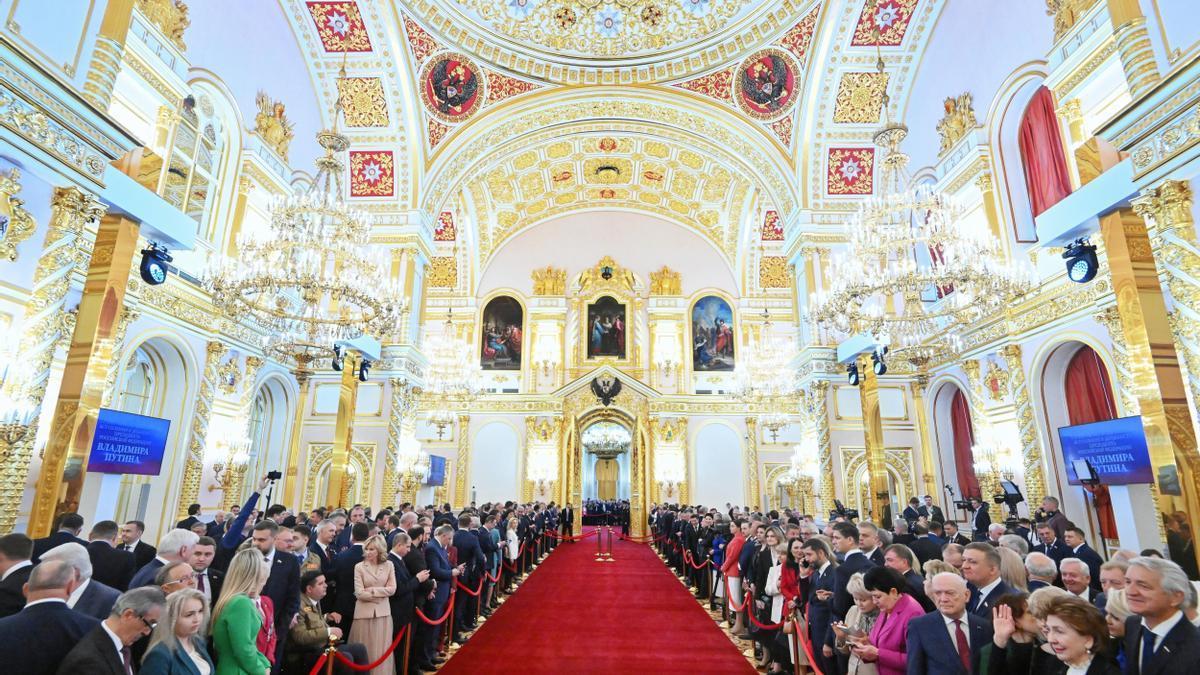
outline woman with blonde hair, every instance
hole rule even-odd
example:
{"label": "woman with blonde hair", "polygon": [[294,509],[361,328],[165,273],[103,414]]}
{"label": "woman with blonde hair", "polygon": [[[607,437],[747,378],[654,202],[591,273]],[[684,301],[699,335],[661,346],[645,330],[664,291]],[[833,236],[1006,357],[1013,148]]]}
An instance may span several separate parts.
{"label": "woman with blonde hair", "polygon": [[865,587],[862,571],[852,575],[847,584],[847,592],[852,596],[854,603],[847,612],[844,623],[845,631],[837,622],[831,626],[835,636],[835,649],[843,655],[849,654],[847,675],[877,675],[878,671],[875,662],[865,662],[851,650],[852,643],[846,640],[848,636],[869,635],[879,615],[879,608],[875,603],[870,592]]}
{"label": "woman with blonde hair", "polygon": [[[516,568],[516,562],[520,552],[519,541],[517,533],[518,525],[518,519],[514,516],[510,516],[507,521],[507,526],[505,532],[505,558],[512,567]],[[514,579],[515,573],[502,563],[502,573],[504,576],[504,593],[511,593]]]}
{"label": "woman with blonde hair", "polygon": [[203,632],[209,618],[207,599],[200,591],[184,588],[167,596],[166,610],[151,634],[150,641],[139,672],[143,675],[210,675],[215,668],[206,648]]}
{"label": "woman with blonde hair", "polygon": [[1114,657],[1120,667],[1124,669],[1126,659],[1124,651],[1125,621],[1132,613],[1127,602],[1124,589],[1112,589],[1106,593],[1105,618],[1110,639],[1109,651]]}
{"label": "woman with blonde hair", "polygon": [[1021,555],[1007,546],[1000,546],[996,548],[1001,560],[1000,573],[1001,579],[1009,586],[1022,592],[1028,592],[1028,576]]}
{"label": "woman with blonde hair", "polygon": [[212,612],[212,632],[217,661],[216,675],[269,675],[272,663],[258,646],[259,634],[264,630],[273,631],[272,613],[262,611],[261,591],[269,576],[270,568],[255,548],[240,550],[232,559],[223,582],[221,594]]}
{"label": "woman with blonde hair", "polygon": [[[354,566],[354,592],[356,600],[348,643],[363,643],[370,659],[380,659],[390,646],[393,638],[393,630],[389,599],[396,591],[395,567],[386,559],[388,554],[385,540],[380,534],[367,539],[363,546],[363,561]],[[371,670],[372,675],[382,675],[394,673],[395,669],[393,656],[389,654],[381,663]]]}

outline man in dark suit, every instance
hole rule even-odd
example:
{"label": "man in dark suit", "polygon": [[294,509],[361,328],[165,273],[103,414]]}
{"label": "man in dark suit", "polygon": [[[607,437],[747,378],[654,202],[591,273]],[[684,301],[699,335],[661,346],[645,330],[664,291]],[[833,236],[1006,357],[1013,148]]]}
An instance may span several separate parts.
{"label": "man in dark suit", "polygon": [[134,554],[130,552],[116,547],[116,542],[119,531],[118,523],[110,520],[96,522],[89,535],[90,542],[87,549],[92,565],[92,579],[120,591],[126,590],[136,570]]}
{"label": "man in dark suit", "polygon": [[926,561],[933,559],[942,560],[941,547],[930,539],[928,527],[922,523],[917,522],[913,527],[914,540],[909,545],[914,554],[917,556],[919,562],[922,567]]}
{"label": "man in dark suit", "polygon": [[919,508],[920,506],[920,502],[917,497],[912,497],[902,513],[902,517],[907,523],[910,529],[919,519],[921,515]]}
{"label": "man in dark suit", "polygon": [[1139,557],[1132,560],[1126,574],[1128,582],[1125,589],[1126,601],[1133,615],[1126,619],[1124,643],[1125,675],[1189,675],[1195,672],[1197,662],[1200,658],[1200,632],[1187,620],[1182,611],[1186,598],[1187,575],[1180,566],[1173,562],[1152,557]]}
{"label": "man in dark suit", "polygon": [[[99,675],[126,675],[132,672],[135,661],[130,648],[134,643],[149,635],[152,627],[158,622],[165,610],[166,597],[159,588],[142,587],[130,590],[120,596],[113,608],[111,615],[87,634],[67,654],[59,668],[59,672],[84,673]],[[114,634],[121,643],[121,648],[117,647],[113,639]]]}
{"label": "man in dark suit", "polygon": [[[37,566],[29,576],[27,588],[28,605],[17,614],[0,619],[0,662],[4,667],[26,675],[55,675],[64,657],[82,638],[99,625],[98,620],[71,610],[65,602],[77,584],[75,570],[64,561],[51,560]],[[80,674],[90,671],[73,671]]]}
{"label": "man in dark suit", "polygon": [[[457,552],[457,561],[464,565],[464,571],[459,581],[473,592],[481,588],[480,582],[486,561],[477,535],[471,529],[474,518],[465,512],[458,519],[459,529],[454,532],[452,542]],[[476,622],[475,618],[479,598],[463,591],[458,598],[455,609],[455,627],[460,634],[474,629]]]}
{"label": "man in dark suit", "polygon": [[[490,599],[493,595],[492,591],[494,584],[491,578],[487,576],[497,566],[499,557],[499,547],[492,537],[492,532],[495,528],[497,517],[495,513],[487,515],[481,527],[474,530],[479,541],[480,547],[483,552],[485,561],[484,566],[484,591],[481,599]],[[480,613],[487,617],[493,613],[489,603],[484,603]]]}
{"label": "man in dark suit", "polygon": [[824,656],[823,649],[829,637],[829,627],[832,621],[832,603],[835,575],[832,551],[822,538],[809,538],[802,545],[803,556],[810,569],[814,570],[810,579],[807,601],[807,614],[809,635],[816,664],[824,674],[832,672],[829,659]]}
{"label": "man in dark suit", "polygon": [[42,554],[51,549],[64,543],[73,542],[86,547],[87,542],[79,538],[84,522],[83,517],[76,513],[66,513],[59,517],[57,530],[47,537],[34,540],[33,547],[32,560],[35,564],[39,562]]}
{"label": "man in dark suit", "polygon": [[992,522],[990,516],[988,509],[989,505],[985,503],[978,497],[972,497],[970,501],[972,508],[972,541],[981,542],[987,540],[988,529]]}
{"label": "man in dark suit", "polygon": [[332,564],[332,571],[336,596],[333,604],[334,610],[339,616],[339,625],[347,636],[352,623],[356,599],[354,593],[354,567],[364,559],[363,544],[369,536],[370,528],[366,522],[361,521],[350,527],[350,546],[335,557]]}
{"label": "man in dark suit", "polygon": [[153,585],[154,578],[160,568],[168,563],[179,562],[189,562],[192,548],[199,540],[199,536],[192,531],[179,529],[172,529],[165,534],[160,541],[158,550],[154,558],[139,569],[134,575],[130,582],[130,588]]}
{"label": "man in dark suit", "polygon": [[1032,551],[1043,553],[1050,557],[1057,565],[1061,564],[1062,560],[1071,556],[1070,549],[1066,546],[1062,540],[1058,539],[1053,528],[1043,523],[1038,525],[1037,532],[1039,539],[1042,543],[1033,547]]}
{"label": "man in dark suit", "polygon": [[906,553],[902,545],[893,544],[884,550],[884,566],[894,570],[902,575],[908,587],[908,592],[921,606],[927,612],[935,611],[934,601],[924,591],[924,578],[913,569],[912,561]]}
{"label": "man in dark suit", "polygon": [[206,535],[218,542],[227,531],[228,523],[227,515],[225,511],[219,510],[215,512],[213,521],[207,524]]}
{"label": "man in dark suit", "polygon": [[971,542],[970,538],[960,532],[957,522],[953,521],[946,521],[943,525],[946,543],[953,543],[965,546]]}
{"label": "man in dark suit", "polygon": [[134,554],[135,569],[140,569],[154,559],[157,553],[156,548],[141,540],[146,527],[142,521],[132,520],[126,522],[121,529],[121,537],[118,547]]}
{"label": "man in dark suit", "polygon": [[187,517],[177,523],[175,527],[181,529],[190,529],[197,523],[201,522],[198,516],[201,511],[201,505],[197,503],[194,503],[189,505],[187,512]]}
{"label": "man in dark suit", "polygon": [[33,544],[29,537],[20,533],[11,533],[0,538],[0,619],[19,613],[27,602],[22,588],[29,579],[33,566],[30,559]]}
{"label": "man in dark suit", "polygon": [[1089,570],[1087,564],[1078,558],[1069,557],[1064,559],[1059,566],[1060,576],[1063,588],[1074,595],[1094,605],[1102,610],[1107,600],[1104,594],[1092,587]]}
{"label": "man in dark suit", "polygon": [[298,560],[294,554],[289,551],[280,551],[275,549],[275,539],[280,527],[272,521],[264,520],[255,525],[251,535],[253,546],[270,566],[270,575],[260,594],[271,598],[274,608],[274,621],[277,639],[275,664],[281,664],[288,630],[292,621],[299,612],[300,591],[299,582],[300,573]]}
{"label": "man in dark suit", "polygon": [[[409,572],[405,557],[412,549],[412,540],[407,532],[401,531],[394,537],[393,546],[388,553],[388,561],[392,564],[396,579],[396,591],[389,599],[389,603],[393,626],[393,637],[406,627],[411,631],[415,629],[415,597],[420,591],[420,587],[429,577],[429,570],[421,570],[414,576]],[[414,660],[411,655],[419,653],[410,647],[409,666],[409,673],[414,673],[420,670],[434,670],[434,665],[429,662],[423,662],[421,656]],[[396,671],[397,675],[407,675],[402,669],[404,657],[401,646],[395,656]],[[414,641],[416,636],[410,636]]]}
{"label": "man in dark suit", "polygon": [[92,579],[92,567],[88,551],[85,547],[73,542],[68,542],[45,552],[42,557],[43,561],[60,560],[72,566],[76,573],[78,584],[67,601],[69,607],[76,611],[100,620],[107,618],[114,604],[121,593],[115,589]]}
{"label": "man in dark suit", "polygon": [[[574,536],[574,513],[573,506],[567,502],[560,512],[560,525],[561,533],[566,537],[570,537]],[[575,543],[573,540],[571,543]]]}
{"label": "man in dark suit", "polygon": [[361,505],[355,505],[348,513],[348,521],[345,516],[338,516],[345,521],[345,525],[335,539],[334,547],[339,554],[352,546],[352,534],[353,526],[358,523],[365,523],[366,520],[365,511]]}
{"label": "man in dark suit", "polygon": [[918,509],[918,515],[925,516],[928,522],[933,523],[945,523],[946,519],[940,507],[934,504],[933,496],[925,494],[923,498],[924,502]]}
{"label": "man in dark suit", "polygon": [[[410,576],[415,578],[422,572],[428,570],[424,552],[427,540],[427,536],[423,526],[417,525],[407,531],[411,542],[409,551],[404,555],[404,562]],[[432,664],[437,657],[437,650],[429,651],[433,641],[427,636],[431,632],[436,632],[436,627],[430,626],[421,620],[415,620],[413,624],[415,628],[414,638],[410,650],[410,663],[423,664]],[[428,604],[433,594],[435,583],[426,572],[425,577],[414,593],[414,610],[421,609],[428,617],[430,610]]]}
{"label": "man in dark suit", "polygon": [[858,525],[859,537],[859,548],[868,559],[877,566],[882,566],[884,563],[884,554],[881,537],[880,538],[879,529],[875,524],[868,522],[863,522]]}
{"label": "man in dark suit", "polygon": [[1100,568],[1104,561],[1098,553],[1086,543],[1085,535],[1082,530],[1076,527],[1068,527],[1064,535],[1063,541],[1071,556],[1080,560],[1087,565],[1091,579],[1089,584],[1097,592],[1101,591],[1100,578]]}
{"label": "man in dark suit", "polygon": [[[463,564],[451,568],[447,550],[453,540],[454,528],[446,524],[436,528],[433,539],[427,544],[424,551],[427,567],[436,584],[433,597],[428,604],[430,618],[439,617],[445,612],[451,589],[457,577],[462,574]],[[436,651],[436,638],[438,631],[429,631],[427,639],[431,640],[428,647]]]}
{"label": "man in dark suit", "polygon": [[935,673],[942,675],[969,675],[980,672],[982,650],[993,642],[993,629],[989,619],[966,611],[971,592],[963,578],[953,573],[939,573],[931,581],[936,611],[911,620],[908,625],[907,638],[907,674],[912,675]]}
{"label": "man in dark suit", "polygon": [[201,538],[193,548],[189,562],[194,574],[196,589],[205,595],[208,599],[211,607],[219,597],[223,583],[223,572],[212,567],[216,552],[216,542],[211,538],[206,536]]}
{"label": "man in dark suit", "polygon": [[843,554],[843,563],[837,566],[834,581],[832,603],[833,616],[839,621],[844,621],[846,615],[853,603],[853,598],[847,590],[850,577],[857,572],[864,572],[875,565],[858,547],[860,532],[852,523],[842,521],[833,526],[831,540],[834,552]]}
{"label": "man in dark suit", "polygon": [[992,608],[997,598],[1012,591],[1011,587],[1004,583],[1000,576],[1001,557],[996,547],[983,542],[973,542],[965,547],[963,555],[962,575],[969,583],[971,594],[967,608],[969,612],[985,618],[990,618]]}
{"label": "man in dark suit", "polygon": [[[314,528],[312,538],[308,548],[316,554],[321,564],[321,571],[328,576],[332,572],[334,559],[336,555],[333,547],[336,531],[336,524],[330,520],[324,520]],[[332,588],[326,597],[333,596]]]}
{"label": "man in dark suit", "polygon": [[1025,567],[1028,579],[1028,588],[1030,592],[1046,586],[1053,585],[1058,575],[1058,566],[1049,556],[1037,551],[1032,551],[1025,557]]}

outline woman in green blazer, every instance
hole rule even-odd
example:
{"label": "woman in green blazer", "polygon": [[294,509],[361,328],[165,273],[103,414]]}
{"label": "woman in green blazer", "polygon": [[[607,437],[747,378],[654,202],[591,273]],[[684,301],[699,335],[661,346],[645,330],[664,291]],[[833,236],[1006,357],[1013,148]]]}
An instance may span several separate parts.
{"label": "woman in green blazer", "polygon": [[203,631],[208,621],[208,601],[202,593],[194,589],[185,588],[168,595],[165,614],[160,620],[154,630],[140,670],[140,675],[212,675],[214,667],[206,648]]}
{"label": "woman in green blazer", "polygon": [[213,612],[213,637],[217,660],[216,675],[270,675],[271,667],[270,661],[257,649],[257,638],[264,624],[264,617],[258,606],[257,599],[268,578],[270,569],[257,550],[250,548],[238,552],[232,560],[224,580],[222,590]]}

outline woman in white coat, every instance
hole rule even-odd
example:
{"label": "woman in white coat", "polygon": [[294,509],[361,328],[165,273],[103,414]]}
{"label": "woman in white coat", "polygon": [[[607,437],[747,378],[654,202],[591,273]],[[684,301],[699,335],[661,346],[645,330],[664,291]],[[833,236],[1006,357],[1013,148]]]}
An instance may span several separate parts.
{"label": "woman in white coat", "polygon": [[[517,559],[519,555],[519,542],[517,534],[518,522],[517,517],[510,517],[507,522],[505,545],[505,557],[508,562],[508,566],[515,567]],[[511,592],[511,588],[514,574],[507,566],[502,566],[502,571],[505,577],[505,593]]]}

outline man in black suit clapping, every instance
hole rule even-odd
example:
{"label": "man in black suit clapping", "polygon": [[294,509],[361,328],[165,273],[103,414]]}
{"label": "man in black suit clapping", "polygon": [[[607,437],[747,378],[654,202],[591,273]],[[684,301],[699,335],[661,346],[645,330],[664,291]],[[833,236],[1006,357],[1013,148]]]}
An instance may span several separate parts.
{"label": "man in black suit clapping", "polygon": [[[28,605],[18,613],[0,620],[0,662],[15,672],[31,675],[54,675],[65,656],[86,635],[100,625],[97,619],[72,611],[65,602],[77,585],[75,569],[65,561],[53,560],[34,567],[27,583]],[[80,670],[79,674],[95,672]]]}
{"label": "man in black suit clapping", "polygon": [[0,537],[0,619],[17,614],[27,603],[22,587],[28,581],[33,566],[30,559],[33,543],[25,534],[13,533]]}

